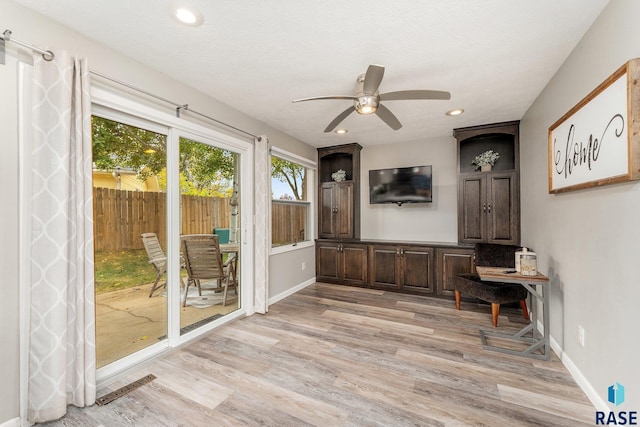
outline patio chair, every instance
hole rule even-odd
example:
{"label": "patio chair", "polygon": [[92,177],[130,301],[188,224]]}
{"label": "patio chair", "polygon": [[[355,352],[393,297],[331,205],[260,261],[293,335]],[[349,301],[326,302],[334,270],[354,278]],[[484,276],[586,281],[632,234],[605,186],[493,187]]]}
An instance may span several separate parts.
{"label": "patio chair", "polygon": [[160,286],[159,281],[166,272],[167,257],[165,255],[158,240],[156,233],[144,233],[140,235],[149,259],[149,263],[152,264],[156,272],[156,278],[149,294],[150,298],[156,290],[162,287],[166,287],[166,281]]}
{"label": "patio chair", "polygon": [[[163,287],[166,288],[166,281],[160,285],[159,282],[164,274],[166,273],[167,258],[162,249],[158,240],[156,233],[141,233],[141,238],[149,259],[149,263],[152,264],[156,272],[156,278],[148,296],[151,297],[156,290]],[[182,287],[185,286],[183,279],[180,277]],[[181,267],[184,268],[184,262],[181,258]]]}
{"label": "patio chair", "polygon": [[210,290],[219,291],[223,291],[223,306],[226,306],[227,296],[229,287],[234,288],[237,296],[237,284],[235,278],[235,256],[231,256],[226,262],[222,263],[222,256],[217,235],[211,234],[202,234],[200,235],[188,235],[182,236],[181,243],[182,251],[188,276],[184,297],[183,306],[186,306],[188,291],[190,286],[194,285],[198,287],[199,295],[202,295],[201,281],[206,280],[214,280],[217,285]]}

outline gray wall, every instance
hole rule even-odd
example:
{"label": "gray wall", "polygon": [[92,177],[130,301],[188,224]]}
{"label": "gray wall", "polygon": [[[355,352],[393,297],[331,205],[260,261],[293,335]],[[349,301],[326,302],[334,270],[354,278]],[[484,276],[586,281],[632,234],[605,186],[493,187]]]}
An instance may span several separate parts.
{"label": "gray wall", "polygon": [[[74,54],[88,58],[91,69],[141,88],[168,99],[188,103],[193,109],[257,135],[267,135],[272,144],[297,155],[314,160],[318,157],[314,148],[295,139],[198,92],[192,88],[171,79],[127,57],[123,56],[103,45],[97,44],[31,11],[6,0],[0,0],[0,28],[12,30],[16,38],[37,45],[64,49]],[[18,179],[17,107],[16,55],[16,45],[8,45],[10,51],[6,66],[0,65],[0,142],[2,149],[0,160],[0,194],[3,206],[0,224],[0,269],[3,279],[0,292],[0,338],[3,346],[0,356],[0,425],[19,416],[18,305]],[[276,285],[271,288],[283,291],[309,280],[315,276],[314,249],[278,255],[277,265],[299,265],[303,260],[308,268],[290,275],[284,274],[282,269],[273,268],[270,281]]]}
{"label": "gray wall", "polygon": [[[308,247],[280,254],[271,255],[269,261],[269,298],[276,297],[281,294],[285,293],[295,285],[304,283],[315,277],[315,247]],[[305,263],[305,270],[302,269],[302,263]]]}
{"label": "gray wall", "polygon": [[[435,138],[401,144],[371,146],[363,148],[361,155],[361,238],[366,239],[378,239],[446,242],[457,242],[457,154],[456,141],[452,136],[443,138]],[[428,203],[397,205],[378,205],[369,203],[369,170],[386,168],[416,166],[432,165],[433,203]]]}
{"label": "gray wall", "polygon": [[[600,397],[606,402],[607,387],[617,381],[628,387],[627,400],[635,401],[636,407],[627,406],[626,410],[638,410],[638,398],[631,399],[632,393],[638,397],[640,382],[640,366],[637,361],[640,347],[637,327],[640,323],[640,313],[637,308],[640,297],[640,281],[637,246],[640,239],[640,182],[613,185],[556,195],[548,195],[547,166],[547,131],[550,126],[626,61],[640,56],[640,24],[640,2],[633,0],[612,0],[522,119],[521,124],[521,167],[523,243],[537,250],[539,269],[551,276],[551,334]],[[577,343],[578,325],[584,327],[586,340],[584,348]]]}

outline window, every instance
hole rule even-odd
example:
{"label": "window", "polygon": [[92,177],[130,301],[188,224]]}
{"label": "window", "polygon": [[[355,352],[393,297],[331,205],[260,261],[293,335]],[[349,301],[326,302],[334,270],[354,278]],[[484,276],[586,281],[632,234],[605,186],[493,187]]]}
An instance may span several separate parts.
{"label": "window", "polygon": [[315,165],[307,160],[281,150],[273,149],[271,158],[272,224],[272,247],[295,246],[301,242],[308,242],[312,240],[311,187],[311,182]]}

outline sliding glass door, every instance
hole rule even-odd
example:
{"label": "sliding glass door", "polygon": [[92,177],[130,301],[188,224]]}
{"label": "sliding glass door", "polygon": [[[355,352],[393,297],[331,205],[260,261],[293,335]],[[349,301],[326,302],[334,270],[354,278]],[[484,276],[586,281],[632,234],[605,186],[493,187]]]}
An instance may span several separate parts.
{"label": "sliding glass door", "polygon": [[[222,147],[214,146],[198,137],[194,139],[180,136],[179,141],[180,238],[181,280],[180,307],[180,334],[182,335],[207,324],[239,308],[241,275],[239,271],[241,256],[239,241],[240,237],[240,165],[240,155]],[[200,252],[191,251],[186,245],[197,235],[205,235],[201,242],[211,244],[212,248],[200,248]],[[213,255],[209,258],[197,259],[208,254]]]}
{"label": "sliding glass door", "polygon": [[[95,107],[93,119],[94,253],[95,257],[97,364],[107,376],[167,348],[176,346],[214,327],[214,322],[233,313],[242,314],[242,278],[251,276],[251,268],[243,262],[243,248],[247,243],[244,218],[251,214],[245,207],[248,195],[243,195],[243,165],[250,161],[250,145],[243,142],[203,136],[208,130],[199,127],[200,133],[192,133],[179,129],[168,119],[166,125],[112,109]],[[215,241],[221,267],[219,276],[199,276],[190,269],[188,254],[181,248],[184,236],[205,235],[211,242]],[[245,301],[252,295],[244,295]]]}
{"label": "sliding glass door", "polygon": [[168,229],[166,219],[167,196],[166,187],[167,153],[167,129],[132,118],[114,115],[112,119],[94,115],[92,119],[93,141],[94,252],[95,262],[97,367],[101,367],[159,342],[167,337],[167,266],[166,249]]}

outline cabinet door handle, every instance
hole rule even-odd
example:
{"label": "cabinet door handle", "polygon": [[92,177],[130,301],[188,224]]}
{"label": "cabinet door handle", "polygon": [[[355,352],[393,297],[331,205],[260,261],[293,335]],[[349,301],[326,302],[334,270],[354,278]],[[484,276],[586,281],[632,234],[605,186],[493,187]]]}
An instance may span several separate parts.
{"label": "cabinet door handle", "polygon": [[491,205],[489,202],[488,207],[488,213],[491,213]]}
{"label": "cabinet door handle", "polygon": [[483,213],[486,213],[487,211],[486,203],[483,203]]}

